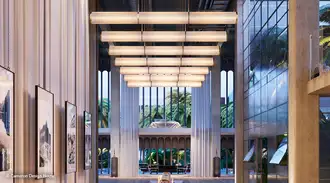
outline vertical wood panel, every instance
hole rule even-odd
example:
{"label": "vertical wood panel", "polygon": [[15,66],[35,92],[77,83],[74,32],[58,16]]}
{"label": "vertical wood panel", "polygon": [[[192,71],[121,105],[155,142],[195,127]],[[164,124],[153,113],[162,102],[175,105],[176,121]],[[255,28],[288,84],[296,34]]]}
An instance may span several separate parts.
{"label": "vertical wood panel", "polygon": [[[318,31],[318,12],[319,8],[317,3],[315,1],[295,0],[290,0],[289,3],[289,82],[289,126],[288,141],[289,151],[289,183],[299,183],[303,182],[314,183],[319,183],[319,97],[310,95],[307,94],[307,83],[309,80],[309,35]],[[312,46],[314,53],[317,53],[318,47],[316,40]],[[316,56],[313,60],[319,60]]]}
{"label": "vertical wood panel", "polygon": [[[33,122],[37,121],[36,120],[35,111],[35,85],[38,84],[38,56],[37,36],[35,33],[38,27],[37,14],[37,1],[32,1],[34,2],[24,4],[24,22],[25,26],[24,33],[24,63],[30,63],[26,65],[24,73],[25,73],[25,80],[24,91],[26,92],[25,101],[26,106],[25,111],[25,119],[28,124],[27,129],[29,134],[28,139],[26,151],[26,158],[28,158],[28,173],[35,174],[36,150],[36,146],[35,141],[37,131]],[[31,180],[28,181],[32,182]]]}
{"label": "vertical wood panel", "polygon": [[[88,81],[90,81],[88,87],[89,92],[90,90],[90,95],[88,103],[89,106],[91,106],[89,109],[92,115],[92,125],[91,123],[92,129],[92,168],[89,172],[91,177],[90,176],[89,182],[93,182],[97,183],[98,179],[98,173],[97,168],[96,168],[98,164],[97,147],[98,147],[97,142],[98,133],[97,118],[98,113],[97,113],[98,91],[97,73],[98,71],[98,44],[96,32],[96,25],[92,25],[89,23],[85,25],[90,25],[89,34],[89,50],[87,50],[89,54],[89,74]],[[98,0],[94,0],[96,1],[89,1],[89,10],[88,14],[92,13],[91,12],[96,10],[96,6],[98,2]]]}
{"label": "vertical wood panel", "polygon": [[0,0],[0,26],[1,24],[0,31],[0,41],[1,39],[0,44],[0,65],[4,66],[4,60],[5,44],[4,38],[5,36],[5,14],[6,16],[4,9],[5,3],[4,1],[6,0]]}
{"label": "vertical wood panel", "polygon": [[236,27],[236,40],[235,44],[236,48],[235,58],[235,79],[234,83],[235,87],[235,117],[235,159],[235,183],[243,183],[248,172],[244,171],[243,159],[244,153],[243,143],[244,141],[244,134],[243,111],[244,101],[243,90],[244,92],[243,85],[243,78],[244,74],[243,69],[243,47],[242,43],[243,37],[243,0],[237,0],[237,4],[236,6],[238,14],[238,19]]}

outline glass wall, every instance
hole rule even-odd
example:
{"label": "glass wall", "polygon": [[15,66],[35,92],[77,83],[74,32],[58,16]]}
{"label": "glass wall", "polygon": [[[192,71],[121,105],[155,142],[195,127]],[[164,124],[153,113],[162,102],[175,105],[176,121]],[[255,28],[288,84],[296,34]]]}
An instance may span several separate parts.
{"label": "glass wall", "polygon": [[330,143],[329,145],[330,139],[330,97],[320,97],[320,127],[319,131],[320,135],[320,160],[319,158],[320,166],[320,183],[323,183],[330,182]]}
{"label": "glass wall", "polygon": [[288,171],[287,164],[281,161],[276,163],[270,163],[274,154],[287,134],[288,128],[288,25],[288,0],[245,0],[243,11],[243,20],[244,72],[244,145],[245,155],[253,146],[255,157],[252,162],[245,162],[252,165],[244,167],[248,169],[250,176],[250,182],[267,182],[270,177],[274,180],[281,176],[281,182],[287,182]]}
{"label": "glass wall", "polygon": [[110,124],[111,98],[111,70],[110,72],[106,71],[98,71],[98,127],[101,128],[109,128]]}
{"label": "glass wall", "polygon": [[[319,36],[320,48],[320,52],[319,50],[320,55],[320,59],[319,72],[321,73],[330,71],[330,51],[329,47],[330,39],[330,17],[329,13],[330,9],[330,1],[328,0],[320,0],[319,3],[319,26],[320,32],[319,30],[320,38]],[[317,75],[315,75],[311,77],[315,77]],[[316,74],[316,72],[313,73]]]}
{"label": "glass wall", "polygon": [[179,122],[182,127],[186,127],[191,128],[191,88],[185,87],[141,87],[139,90],[139,96],[140,119],[139,124],[140,128],[150,127],[148,126],[153,122],[162,119],[168,121],[174,121]]}

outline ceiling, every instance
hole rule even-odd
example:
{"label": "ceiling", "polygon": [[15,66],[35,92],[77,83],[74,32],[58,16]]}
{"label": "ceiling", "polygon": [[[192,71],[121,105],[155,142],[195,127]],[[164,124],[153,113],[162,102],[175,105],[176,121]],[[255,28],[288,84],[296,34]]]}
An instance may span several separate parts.
{"label": "ceiling", "polygon": [[[199,11],[229,11],[231,0],[99,0],[99,4],[98,11],[135,11],[133,12],[142,11],[181,11],[185,12],[192,11],[192,12]],[[183,31],[185,30],[190,31],[194,30],[195,31],[201,30],[210,31],[221,31],[225,30],[232,29],[232,25],[98,25],[99,53],[100,62],[99,66],[99,70],[110,70],[110,64],[109,62],[110,58],[108,52],[109,44],[100,41],[100,35],[101,31],[138,31],[145,30],[168,31]],[[169,46],[178,44],[180,45],[183,43],[147,43],[145,44],[162,45],[167,45]],[[213,45],[216,43],[185,43],[185,45]],[[118,43],[115,45],[143,45],[143,43]],[[230,55],[234,53],[233,46],[228,46],[231,47],[226,50],[226,54]],[[227,46],[230,43],[226,43]],[[229,37],[229,42],[230,40],[230,34]]]}

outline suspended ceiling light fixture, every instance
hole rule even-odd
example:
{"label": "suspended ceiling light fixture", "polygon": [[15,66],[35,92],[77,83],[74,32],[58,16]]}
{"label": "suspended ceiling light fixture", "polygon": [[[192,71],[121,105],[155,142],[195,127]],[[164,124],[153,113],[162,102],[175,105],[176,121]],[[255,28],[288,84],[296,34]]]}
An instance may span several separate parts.
{"label": "suspended ceiling light fixture", "polygon": [[101,41],[104,42],[227,42],[227,35],[225,31],[187,31],[186,33],[183,31],[142,31],[144,32],[138,31],[102,31],[101,36]]}
{"label": "suspended ceiling light fixture", "polygon": [[90,16],[91,22],[93,24],[237,24],[237,16],[236,12],[177,12],[92,12]]}
{"label": "suspended ceiling light fixture", "polygon": [[126,57],[128,58],[122,57],[118,57],[116,58],[115,59],[115,66],[213,66],[214,62],[212,57],[187,57],[180,59],[182,58],[176,57],[151,57],[147,59],[148,58],[134,57]]}
{"label": "suspended ceiling light fixture", "polygon": [[172,82],[170,81],[151,81],[153,82],[147,81],[128,81],[127,84],[128,87],[200,87],[202,86],[202,82],[198,81],[193,81],[195,82],[189,81],[191,82],[187,81]]}
{"label": "suspended ceiling light fixture", "polygon": [[201,75],[208,74],[209,70],[208,67],[163,67],[120,67],[120,74],[127,75],[135,75],[154,74],[166,74],[170,75],[187,74],[192,74]]}
{"label": "suspended ceiling light fixture", "polygon": [[203,75],[188,75],[184,74],[176,75],[162,75],[156,74],[158,75],[124,75],[124,80],[129,82],[132,81],[183,81],[181,82],[186,81],[186,82],[193,81],[199,81],[201,82],[205,80],[205,76]]}
{"label": "suspended ceiling light fixture", "polygon": [[220,50],[219,46],[144,46],[114,46],[110,45],[109,48],[109,55],[118,56],[125,56],[129,55],[133,56],[144,55],[151,55],[168,56],[173,55],[171,56],[180,55],[185,55],[190,56],[188,55],[201,56],[213,56],[220,55]]}

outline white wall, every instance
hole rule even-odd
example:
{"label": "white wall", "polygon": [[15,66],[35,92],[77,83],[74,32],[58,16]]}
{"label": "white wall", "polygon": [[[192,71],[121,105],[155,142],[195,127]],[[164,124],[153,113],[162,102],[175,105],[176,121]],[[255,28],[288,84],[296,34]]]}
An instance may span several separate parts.
{"label": "white wall", "polygon": [[[15,147],[15,168],[16,174],[35,174],[36,135],[35,122],[36,124],[35,111],[35,85],[39,85],[54,93],[55,107],[55,146],[54,150],[55,162],[55,178],[46,180],[24,179],[19,179],[15,182],[44,182],[42,183],[77,182],[81,183],[90,182],[94,182],[96,171],[83,171],[84,155],[82,129],[83,110],[92,112],[94,124],[93,125],[93,158],[95,166],[96,132],[96,103],[91,100],[96,100],[96,61],[89,62],[90,54],[89,56],[88,0],[76,0],[72,1],[64,0],[0,0],[0,65],[9,68],[16,74],[15,93],[15,138],[16,142]],[[65,154],[64,109],[66,100],[77,105],[78,118],[78,167],[77,172],[69,175],[65,175]],[[44,19],[45,21],[45,40],[44,37]]]}

